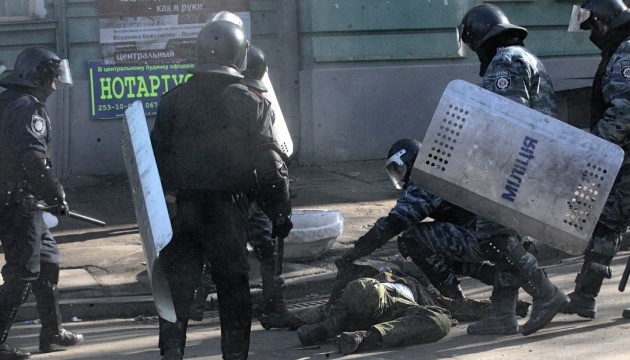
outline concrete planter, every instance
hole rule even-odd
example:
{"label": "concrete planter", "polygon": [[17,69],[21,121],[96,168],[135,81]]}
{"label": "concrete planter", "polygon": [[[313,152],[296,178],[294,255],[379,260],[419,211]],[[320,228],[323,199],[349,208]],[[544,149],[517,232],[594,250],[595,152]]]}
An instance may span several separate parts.
{"label": "concrete planter", "polygon": [[340,212],[336,210],[293,210],[291,219],[294,225],[289,235],[285,240],[284,251],[284,259],[291,261],[302,261],[315,259],[331,249],[338,236],[342,234],[344,219]]}

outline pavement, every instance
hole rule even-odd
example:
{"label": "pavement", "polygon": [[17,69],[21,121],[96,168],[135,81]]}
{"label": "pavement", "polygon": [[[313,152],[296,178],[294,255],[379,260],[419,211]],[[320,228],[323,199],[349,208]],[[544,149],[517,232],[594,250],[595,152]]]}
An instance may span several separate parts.
{"label": "pavement", "polygon": [[[90,320],[136,318],[156,315],[143,252],[126,174],[95,177],[74,177],[64,181],[71,210],[106,222],[106,227],[98,227],[69,218],[60,219],[60,224],[52,229],[62,254],[62,269],[59,283],[61,311],[65,322]],[[383,160],[338,163],[323,166],[293,165],[290,170],[292,191],[297,195],[293,200],[293,209],[326,209],[339,210],[344,217],[344,230],[330,250],[316,259],[305,261],[285,261],[286,297],[291,301],[305,301],[325,298],[336,275],[334,260],[358,238],[365,233],[378,218],[387,214],[400,194],[392,185],[383,168]],[[571,292],[573,275],[579,270],[579,259],[538,243],[535,253],[541,265],[553,268],[553,273],[563,276],[566,281],[565,292]],[[361,262],[375,265],[399,259],[395,238],[369,257],[364,258]],[[258,262],[250,255],[250,285],[255,302],[262,297]],[[37,316],[33,295],[20,309],[16,321],[25,324],[36,322]],[[624,262],[618,255],[616,266],[621,269]],[[611,281],[619,281],[619,271]],[[0,266],[5,263],[2,255]]]}

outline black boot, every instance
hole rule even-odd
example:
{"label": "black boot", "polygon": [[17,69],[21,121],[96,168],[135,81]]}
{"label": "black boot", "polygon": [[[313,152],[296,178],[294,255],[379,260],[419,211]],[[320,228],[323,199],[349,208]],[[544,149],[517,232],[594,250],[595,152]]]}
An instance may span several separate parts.
{"label": "black boot", "polygon": [[221,348],[224,359],[247,359],[249,350],[252,315],[252,307],[248,276],[247,272],[233,274],[232,276],[226,277],[213,272],[213,278],[216,278],[218,300],[221,331]]}
{"label": "black boot", "polygon": [[512,335],[518,333],[519,329],[519,325],[516,316],[516,307],[518,296],[518,287],[512,286],[495,286],[493,290],[491,298],[492,304],[492,310],[491,314],[476,322],[468,326],[467,331],[468,335]]}
{"label": "black boot", "polygon": [[295,330],[304,324],[301,320],[289,312],[279,314],[273,313],[267,314],[262,316],[258,319],[261,325],[265,330],[269,330],[273,328],[283,329],[287,328]]}
{"label": "black boot", "polygon": [[162,360],[179,360],[183,359],[184,351],[186,343],[187,319],[179,319],[174,323],[168,321],[160,317],[158,318],[159,324],[159,340],[158,347],[159,345],[161,355],[163,355]]}
{"label": "black boot", "polygon": [[182,360],[184,355],[184,345],[179,340],[171,339],[164,342],[161,349],[163,355],[161,359],[164,360]]}
{"label": "black boot", "polygon": [[495,265],[489,262],[462,262],[462,268],[461,275],[470,277],[480,281],[487,285],[494,286]]}
{"label": "black boot", "polygon": [[568,297],[558,288],[549,281],[545,273],[538,266],[537,260],[532,254],[525,251],[518,238],[512,235],[499,235],[480,241],[480,247],[496,265],[502,271],[497,271],[500,280],[502,274],[507,274],[514,279],[505,280],[513,282],[515,286],[522,286],[525,291],[532,296],[533,300],[531,315],[522,328],[523,335],[529,335],[539,330],[548,324],[558,312],[562,310],[568,303]]}
{"label": "black boot", "polygon": [[59,266],[56,264],[42,263],[39,278],[33,284],[33,293],[35,294],[38,313],[39,314],[42,326],[39,338],[39,350],[45,353],[53,351],[55,345],[66,347],[75,345],[81,343],[84,339],[83,335],[68,331],[62,327],[62,315],[59,306],[59,293],[57,285],[59,274]]}
{"label": "black boot", "polygon": [[14,281],[10,279],[5,279],[5,283],[0,286],[0,360],[8,360],[29,359],[31,354],[13,347],[6,342],[11,326],[19,308],[26,300],[31,290],[31,284],[20,281]]}
{"label": "black boot", "polygon": [[526,318],[529,312],[529,309],[532,304],[528,302],[520,300],[517,301],[516,310],[516,315],[521,318]]}
{"label": "black boot", "polygon": [[335,334],[329,334],[323,322],[315,324],[301,326],[297,331],[297,334],[302,346],[309,346],[318,345],[323,343],[329,338]]}
{"label": "black boot", "polygon": [[375,350],[381,347],[382,337],[378,331],[371,330],[367,331],[344,332],[338,336],[337,335],[336,342],[338,352],[344,355],[348,355],[358,351],[366,351]]}
{"label": "black boot", "polygon": [[0,360],[13,360],[30,359],[31,355],[30,353],[13,347],[4,341],[5,342],[0,343]]}
{"label": "black boot", "polygon": [[601,288],[604,278],[610,279],[612,276],[612,270],[610,265],[618,249],[620,241],[620,235],[598,223],[594,232],[593,238],[589,243],[582,268],[575,281],[576,285],[574,292],[569,294],[570,302],[563,312],[567,314],[576,314],[581,317],[588,318],[596,318],[597,304],[596,298]]}
{"label": "black boot", "polygon": [[453,277],[445,281],[444,281],[434,286],[437,288],[441,295],[453,299],[461,299],[465,297],[462,289],[460,285],[460,281],[457,278]]}
{"label": "black boot", "polygon": [[523,284],[523,289],[533,297],[533,304],[531,314],[527,322],[523,325],[522,334],[526,336],[531,334],[545,327],[555,316],[559,312],[569,304],[569,298],[565,293],[549,281],[546,274],[542,269],[537,269],[530,278],[529,282]]}

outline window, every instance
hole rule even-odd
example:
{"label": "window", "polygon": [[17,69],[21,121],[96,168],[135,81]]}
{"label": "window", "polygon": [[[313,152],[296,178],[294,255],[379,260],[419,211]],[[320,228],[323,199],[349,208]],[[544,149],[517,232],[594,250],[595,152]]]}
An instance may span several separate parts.
{"label": "window", "polygon": [[44,0],[2,0],[0,3],[0,22],[32,21],[33,20],[45,18],[47,12],[45,8]]}

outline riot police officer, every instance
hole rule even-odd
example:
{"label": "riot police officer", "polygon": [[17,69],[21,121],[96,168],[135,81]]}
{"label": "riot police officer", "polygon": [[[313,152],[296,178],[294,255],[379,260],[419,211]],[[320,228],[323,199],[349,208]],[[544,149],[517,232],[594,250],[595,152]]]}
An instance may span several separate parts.
{"label": "riot police officer", "polygon": [[221,348],[224,359],[247,359],[251,326],[251,304],[246,243],[247,239],[249,198],[254,199],[272,222],[272,236],[286,237],[292,226],[290,218],[291,210],[288,189],[288,170],[277,149],[271,128],[271,121],[259,96],[240,83],[242,66],[249,46],[242,28],[230,21],[216,20],[206,24],[199,33],[197,40],[198,65],[189,80],[162,96],[151,138],[163,187],[169,193],[176,193],[177,215],[172,219],[173,239],[159,254],[171,289],[177,319],[174,324],[160,317],[159,347],[164,360],[183,359],[189,310],[195,287],[201,276],[203,256],[209,261],[213,280],[216,284],[221,327]]}
{"label": "riot police officer", "polygon": [[17,58],[13,72],[0,81],[0,86],[7,88],[0,96],[0,181],[2,203],[0,207],[0,238],[5,253],[6,265],[1,269],[4,283],[0,288],[0,359],[25,359],[30,357],[29,353],[10,346],[6,341],[12,322],[20,305],[27,299],[31,289],[35,295],[42,326],[39,338],[39,349],[43,352],[53,351],[53,345],[71,346],[83,341],[83,335],[70,332],[62,327],[57,283],[59,279],[61,258],[56,242],[43,220],[42,211],[37,207],[43,200],[56,215],[68,215],[68,208],[63,187],[51,169],[49,154],[51,138],[51,124],[45,105],[47,98],[63,83],[72,84],[67,60],[62,60],[53,52],[42,47],[31,47],[22,51]]}
{"label": "riot police officer", "polygon": [[[466,45],[477,54],[480,61],[480,75],[483,79],[483,88],[499,94],[555,118],[556,113],[552,83],[543,65],[537,57],[526,49],[523,42],[528,33],[525,28],[512,24],[500,8],[490,4],[482,4],[472,8],[466,13],[457,29],[460,50]],[[479,217],[477,223],[476,234],[481,250],[487,254],[489,260],[495,262],[502,270],[496,272],[492,298],[496,310],[490,316],[470,325],[467,330],[469,334],[513,334],[518,332],[519,326],[515,316],[515,310],[519,288],[523,288],[533,299],[532,315],[522,328],[523,335],[532,334],[547,325],[553,318],[568,302],[568,296],[549,281],[543,270],[538,267],[537,261],[533,255],[525,250],[520,242],[519,234],[512,230]]]}
{"label": "riot police officer", "polygon": [[583,266],[575,281],[575,290],[569,294],[571,301],[565,312],[588,318],[595,318],[597,309],[596,298],[601,288],[603,279],[612,275],[609,267],[615,254],[619,249],[622,233],[626,232],[630,223],[630,135],[630,74],[628,66],[630,62],[630,11],[622,0],[588,0],[580,6],[575,5],[569,31],[581,30],[590,30],[590,39],[601,51],[601,60],[593,80],[591,106],[591,133],[622,147],[625,152],[624,160],[612,189],[607,199],[591,239],[586,248]]}
{"label": "riot police officer", "polygon": [[[263,301],[262,306],[254,306],[255,315],[272,314],[270,313],[280,314],[288,311],[284,296],[283,285],[274,280],[276,262],[280,260],[276,251],[276,239],[271,237],[272,225],[269,219],[256,203],[252,202],[249,221],[249,244],[253,247],[255,257],[259,260],[262,285]],[[247,55],[247,67],[243,72],[244,77],[241,82],[250,88],[253,92],[257,93],[265,104],[273,122],[275,118],[270,102],[264,95],[268,90],[262,80],[267,70],[267,66],[264,53],[260,48],[251,45]],[[289,162],[288,158],[283,156],[285,162]]]}
{"label": "riot police officer", "polygon": [[[405,138],[397,141],[390,147],[385,165],[389,175],[396,188],[406,191],[386,217],[379,218],[371,229],[357,240],[352,248],[345,252],[336,263],[340,269],[360,258],[371,254],[398,234],[402,233],[398,240],[398,245],[401,255],[406,258],[410,258],[421,269],[428,279],[444,296],[455,299],[465,297],[455,273],[471,276],[491,285],[493,280],[494,268],[480,258],[471,258],[467,250],[475,239],[476,215],[444,200],[440,197],[428,192],[410,180],[411,171],[421,146],[418,140]],[[428,217],[434,218],[432,222],[421,222]]]}

